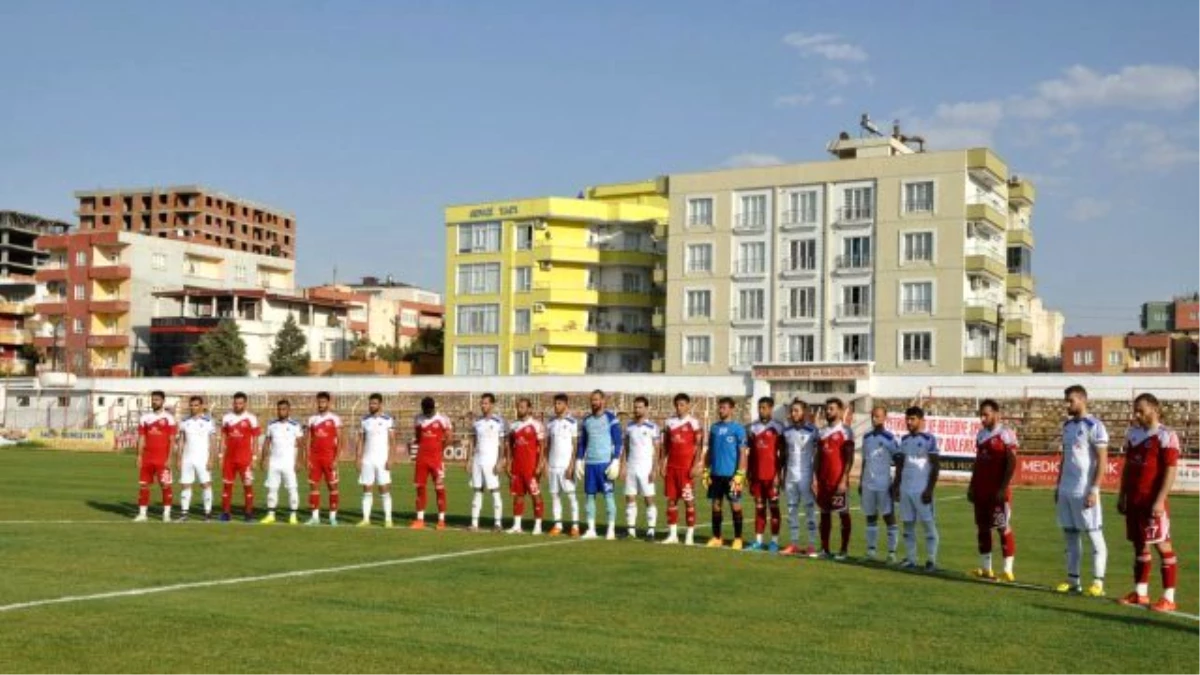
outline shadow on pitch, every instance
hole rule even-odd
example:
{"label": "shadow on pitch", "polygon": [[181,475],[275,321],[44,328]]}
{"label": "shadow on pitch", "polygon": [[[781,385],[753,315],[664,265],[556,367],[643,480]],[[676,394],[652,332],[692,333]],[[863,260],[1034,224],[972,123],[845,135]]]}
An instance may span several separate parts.
{"label": "shadow on pitch", "polygon": [[1131,626],[1143,626],[1147,625],[1195,635],[1197,631],[1196,625],[1187,625],[1171,619],[1169,615],[1159,616],[1147,610],[1140,610],[1135,613],[1123,614],[1096,611],[1082,608],[1075,608],[1041,604],[1034,604],[1035,608],[1114,622]]}
{"label": "shadow on pitch", "polygon": [[119,516],[131,518],[137,514],[138,508],[136,504],[131,502],[105,503],[92,500],[87,500],[86,505],[94,510]]}

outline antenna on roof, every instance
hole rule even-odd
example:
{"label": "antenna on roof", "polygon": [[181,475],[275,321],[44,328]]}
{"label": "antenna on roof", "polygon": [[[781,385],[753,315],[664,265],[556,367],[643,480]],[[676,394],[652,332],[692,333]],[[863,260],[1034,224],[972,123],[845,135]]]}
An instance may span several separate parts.
{"label": "antenna on roof", "polygon": [[882,135],[878,127],[869,117],[869,113],[863,113],[860,120],[860,125],[863,130],[874,136],[880,136]]}

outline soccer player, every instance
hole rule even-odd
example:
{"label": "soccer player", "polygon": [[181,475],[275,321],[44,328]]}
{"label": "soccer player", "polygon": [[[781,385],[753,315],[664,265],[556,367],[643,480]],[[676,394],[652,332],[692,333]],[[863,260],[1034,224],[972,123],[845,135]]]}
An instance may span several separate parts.
{"label": "soccer player", "polygon": [[421,406],[422,413],[416,418],[414,433],[418,447],[414,471],[416,517],[410,525],[411,529],[423,529],[425,525],[425,511],[427,504],[427,482],[433,478],[438,517],[437,530],[445,529],[446,502],[444,459],[444,449],[451,444],[453,437],[452,424],[446,416],[436,412],[436,404],[433,398],[427,396],[422,399]]}
{"label": "soccer player", "polygon": [[338,526],[337,515],[339,507],[339,486],[338,463],[340,451],[340,433],[342,426],[342,419],[330,410],[331,398],[329,392],[319,392],[316,396],[316,414],[309,417],[305,429],[307,437],[305,452],[308,472],[310,517],[306,524],[312,526],[319,525],[320,484],[323,479],[327,487],[329,504],[329,525]]}
{"label": "soccer player", "polygon": [[578,434],[578,421],[568,413],[569,398],[566,394],[561,393],[554,396],[554,418],[547,424],[548,446],[547,468],[549,475],[549,484],[554,525],[549,532],[550,536],[562,535],[563,530],[562,507],[560,495],[565,495],[569,503],[572,523],[569,536],[576,537],[580,536],[579,521],[579,507],[574,480],[574,474],[569,470],[575,450]]}
{"label": "soccer player", "polygon": [[[750,474],[750,491],[755,501],[755,542],[750,545],[749,550],[756,551],[766,550],[771,553],[777,553],[779,549],[778,539],[781,522],[779,500],[780,469],[785,463],[784,457],[783,428],[773,417],[775,402],[772,397],[766,396],[758,400],[758,419],[750,424],[747,431],[749,449],[748,466]],[[763,540],[767,524],[768,510],[770,515],[771,540],[765,546]]]}
{"label": "soccer player", "polygon": [[625,429],[627,453],[621,460],[620,478],[624,480],[624,491],[626,503],[626,521],[629,538],[636,538],[636,523],[638,511],[637,499],[640,495],[645,503],[647,525],[646,540],[654,543],[657,518],[655,475],[657,458],[661,450],[661,433],[659,427],[648,418],[648,398],[639,395],[634,401],[633,418]]}
{"label": "soccer player", "polygon": [[693,546],[696,515],[693,479],[699,468],[703,454],[704,437],[702,425],[691,413],[691,399],[686,393],[679,393],[674,398],[675,415],[666,420],[665,441],[661,450],[660,464],[667,504],[668,535],[662,544],[678,544],[678,503],[680,499],[684,500],[686,529],[685,545]]}
{"label": "soccer player", "polygon": [[[854,459],[854,440],[852,430],[843,423],[845,415],[845,404],[838,398],[829,398],[824,407],[826,426],[820,430],[813,470],[816,484],[816,499],[820,512],[820,531],[822,554],[827,558],[846,560],[852,527],[847,496],[850,472]],[[831,515],[834,511],[839,514],[841,526],[841,547],[836,555],[830,553],[830,544],[832,525]]]}
{"label": "soccer player", "polygon": [[925,532],[926,546],[925,572],[932,572],[936,570],[939,536],[934,517],[934,493],[940,470],[938,445],[935,437],[924,431],[925,415],[922,408],[914,406],[906,410],[906,425],[909,432],[900,442],[899,451],[895,456],[896,471],[892,491],[894,497],[899,501],[906,548],[906,560],[900,567],[907,569],[916,569],[917,562],[916,521],[921,520]]}
{"label": "soccer player", "polygon": [[[1176,433],[1162,424],[1160,404],[1154,394],[1144,393],[1135,398],[1134,409],[1135,424],[1126,435],[1125,451],[1126,459],[1118,501],[1118,510],[1126,516],[1126,536],[1133,545],[1135,558],[1134,569],[1135,590],[1120,600],[1122,604],[1146,606],[1155,611],[1174,611],[1177,607],[1174,599],[1178,564],[1170,537],[1168,495],[1175,481],[1180,444]],[[1149,600],[1149,580],[1152,560],[1150,550],[1153,544],[1160,555],[1163,596],[1151,606]]]}
{"label": "soccer player", "polygon": [[229,522],[232,518],[232,497],[235,480],[241,479],[243,487],[245,522],[253,522],[253,450],[256,440],[261,433],[258,418],[247,410],[247,395],[242,392],[236,392],[232,400],[232,410],[223,416],[221,428],[223,441],[220,457],[222,464],[222,514],[220,518],[221,522]]}
{"label": "soccer player", "polygon": [[802,552],[799,547],[800,537],[799,508],[803,502],[809,540],[804,554],[811,558],[816,557],[817,523],[814,512],[815,500],[813,489],[813,465],[819,431],[810,421],[809,408],[806,402],[795,399],[789,409],[789,424],[784,429],[783,435],[786,453],[785,491],[788,505],[788,517],[791,542],[780,554],[787,555],[798,555]]}
{"label": "soccer player", "polygon": [[1015,537],[1011,525],[1011,495],[1010,482],[1017,463],[1018,442],[1015,434],[999,422],[1000,408],[996,400],[986,399],[980,403],[979,413],[982,425],[976,440],[977,451],[967,495],[968,500],[973,503],[981,565],[972,573],[978,577],[991,580],[997,579],[992,567],[993,528],[1000,534],[1004,563],[1000,580],[1014,582]]}
{"label": "soccer player", "polygon": [[704,481],[707,488],[707,495],[712,505],[712,536],[706,546],[717,548],[722,547],[723,501],[729,500],[734,530],[734,538],[731,545],[732,550],[741,550],[743,546],[742,532],[743,526],[742,508],[740,502],[745,481],[748,449],[745,427],[733,419],[735,404],[731,397],[723,397],[718,400],[718,422],[711,426],[709,440],[704,459]]}
{"label": "soccer player", "polygon": [[472,520],[470,531],[478,531],[483,501],[483,493],[485,489],[491,492],[493,505],[493,529],[497,532],[502,531],[502,502],[499,490],[500,445],[505,433],[505,425],[503,419],[493,411],[496,397],[490,393],[484,393],[480,398],[480,407],[481,415],[473,421],[473,441],[468,447],[467,465],[471,472],[469,482],[474,491],[471,516]]}
{"label": "soccer player", "polygon": [[875,406],[871,412],[872,429],[863,436],[861,475],[858,489],[863,513],[866,519],[867,561],[875,561],[877,554],[878,530],[878,518],[882,516],[886,526],[887,563],[895,563],[898,534],[891,489],[893,483],[892,468],[900,452],[900,445],[895,435],[886,429],[887,409],[883,406]]}
{"label": "soccer player", "polygon": [[163,391],[153,391],[151,395],[151,411],[142,415],[138,425],[137,464],[139,472],[138,515],[134,518],[134,522],[147,522],[151,486],[156,480],[160,486],[163,504],[163,522],[170,522],[173,494],[170,464],[173,440],[178,431],[173,415],[164,409],[165,395]]}
{"label": "soccer player", "polygon": [[596,495],[603,493],[605,500],[608,525],[606,539],[615,541],[615,499],[613,493],[613,480],[618,477],[623,437],[617,415],[605,408],[606,396],[601,390],[594,390],[590,396],[590,414],[582,420],[578,449],[571,470],[577,480],[584,480],[588,528],[582,538],[593,539],[598,537],[596,530]]}
{"label": "soccer player", "polygon": [[382,394],[372,393],[368,399],[368,414],[361,420],[361,432],[356,455],[356,467],[359,471],[359,482],[362,487],[362,518],[357,527],[369,527],[373,502],[372,487],[379,491],[384,519],[384,528],[393,527],[390,470],[395,442],[394,422],[390,416],[382,412]]}
{"label": "soccer player", "polygon": [[[1097,418],[1087,413],[1087,391],[1081,385],[1073,385],[1064,391],[1068,415],[1062,430],[1062,458],[1055,494],[1057,518],[1066,540],[1067,581],[1056,588],[1059,593],[1083,593],[1092,597],[1102,597],[1105,593],[1104,586],[1107,558],[1107,548],[1102,528],[1102,517],[1100,501],[1100,484],[1107,466],[1109,437],[1105,425]],[[1092,548],[1094,582],[1084,591],[1081,584],[1082,532],[1086,532]]]}
{"label": "soccer player", "polygon": [[197,482],[201,483],[204,517],[206,521],[211,519],[213,496],[211,481],[211,441],[216,432],[216,428],[210,416],[204,413],[204,399],[199,396],[192,396],[189,400],[189,417],[180,422],[177,445],[183,445],[180,453],[181,497],[181,513],[178,521],[188,521],[192,492],[192,486]]}
{"label": "soccer player", "polygon": [[535,519],[532,535],[541,535],[544,506],[540,490],[540,480],[544,467],[544,454],[545,430],[541,423],[533,417],[533,410],[531,400],[522,396],[517,403],[517,418],[509,429],[505,463],[510,480],[510,491],[513,501],[514,526],[506,532],[513,534],[522,534],[522,520],[525,508],[525,496],[530,496],[533,502]]}
{"label": "soccer player", "polygon": [[298,484],[296,473],[297,445],[304,432],[300,424],[290,417],[290,403],[285,399],[277,402],[277,418],[267,424],[264,445],[259,460],[259,469],[268,472],[265,484],[267,491],[267,515],[260,521],[263,525],[276,523],[275,511],[278,503],[278,494],[281,483],[287,489],[290,513],[288,521],[291,525],[298,525],[297,511],[299,504]]}

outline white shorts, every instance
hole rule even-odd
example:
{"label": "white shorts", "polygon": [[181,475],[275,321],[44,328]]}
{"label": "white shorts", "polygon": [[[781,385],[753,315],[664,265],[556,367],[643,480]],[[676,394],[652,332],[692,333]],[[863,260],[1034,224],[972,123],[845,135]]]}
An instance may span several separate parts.
{"label": "white shorts", "polygon": [[652,473],[651,467],[627,467],[624,492],[625,496],[637,496],[654,497],[656,494],[656,488]]}
{"label": "white shorts", "polygon": [[385,468],[385,461],[369,461],[363,460],[359,478],[359,484],[367,486],[373,485],[388,486],[391,484],[391,474],[389,470]]}
{"label": "white shorts", "polygon": [[798,505],[802,504],[806,507],[810,508],[815,505],[815,496],[812,490],[812,476],[802,477],[799,482],[786,482],[784,487],[786,499],[789,506]]}
{"label": "white shorts", "polygon": [[894,508],[890,490],[874,490],[864,489],[861,496],[861,509],[864,515],[870,517],[891,515]]}
{"label": "white shorts", "polygon": [[267,477],[265,481],[265,485],[268,489],[275,490],[279,488],[281,484],[289,491],[295,491],[298,485],[296,473],[293,466],[284,466],[278,467],[270,466]]}
{"label": "white shorts", "polygon": [[900,495],[900,511],[902,522],[913,522],[917,521],[930,522],[934,521],[934,503],[926,504],[922,502],[920,493],[915,494],[902,492]]}
{"label": "white shorts", "polygon": [[1072,529],[1082,531],[1090,531],[1101,530],[1103,523],[1101,505],[1099,495],[1093,507],[1085,508],[1085,496],[1074,496],[1060,493],[1056,506],[1057,518],[1059,526],[1064,529]]}
{"label": "white shorts", "polygon": [[179,484],[189,486],[198,482],[202,484],[206,484],[211,483],[211,473],[207,467],[207,460],[200,458],[184,458],[181,463],[180,479]]}
{"label": "white shorts", "polygon": [[480,490],[486,489],[490,491],[498,490],[500,486],[499,476],[494,472],[495,462],[481,462],[477,460],[472,462],[470,485],[473,489]]}
{"label": "white shorts", "polygon": [[549,477],[549,489],[551,495],[556,495],[562,493],[576,493],[575,480],[567,478],[567,468],[551,468],[547,470]]}

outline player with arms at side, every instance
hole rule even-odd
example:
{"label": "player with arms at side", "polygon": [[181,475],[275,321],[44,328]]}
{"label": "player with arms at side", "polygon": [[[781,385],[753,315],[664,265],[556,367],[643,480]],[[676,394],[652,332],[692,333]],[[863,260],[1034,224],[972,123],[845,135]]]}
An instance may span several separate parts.
{"label": "player with arms at side", "polygon": [[734,538],[731,545],[732,550],[741,550],[743,546],[742,532],[743,526],[743,514],[740,502],[745,483],[748,448],[745,427],[733,419],[735,404],[731,397],[723,397],[718,400],[718,422],[712,425],[704,461],[704,481],[712,508],[712,529],[713,535],[707,543],[708,547],[719,548],[723,546],[722,532],[723,502],[729,500],[734,528]]}
{"label": "player with arms at side", "polygon": [[999,532],[1004,560],[1000,581],[1014,582],[1015,536],[1011,526],[1011,492],[1010,483],[1017,464],[1018,441],[1016,435],[1000,422],[1000,408],[998,403],[990,398],[980,402],[979,411],[982,427],[976,438],[977,451],[967,495],[968,500],[973,503],[981,565],[972,574],[977,577],[992,580],[997,578],[992,567],[993,530]]}
{"label": "player with arms at side", "polygon": [[567,394],[559,393],[554,396],[554,418],[547,424],[548,446],[547,468],[549,475],[549,483],[554,525],[549,532],[549,536],[560,536],[563,532],[562,505],[559,495],[565,495],[569,503],[572,524],[569,536],[576,537],[580,536],[579,521],[579,508],[573,473],[570,469],[578,436],[578,422],[568,411],[569,400]]}
{"label": "player with arms at side", "polygon": [[140,417],[138,428],[137,463],[139,474],[138,515],[134,518],[134,522],[146,522],[148,518],[148,508],[150,497],[150,487],[156,480],[160,486],[163,504],[162,520],[169,523],[173,499],[172,479],[170,470],[173,441],[178,431],[174,416],[164,409],[165,395],[163,391],[151,392],[151,410]]}
{"label": "player with arms at side", "polygon": [[259,470],[268,472],[265,485],[268,491],[267,498],[267,515],[260,521],[263,525],[276,523],[275,511],[278,503],[279,488],[282,483],[288,493],[290,515],[288,521],[292,525],[299,524],[297,512],[299,505],[298,483],[296,474],[297,446],[304,432],[300,424],[290,417],[290,403],[285,399],[277,402],[277,418],[267,424],[264,445],[259,460]]}
{"label": "player with arms at side", "polygon": [[[827,425],[820,430],[813,470],[816,486],[816,499],[820,512],[820,531],[822,554],[827,558],[846,560],[852,527],[848,499],[849,476],[854,460],[854,439],[852,430],[844,424],[846,412],[844,403],[838,398],[831,398],[826,401],[824,408]],[[830,542],[832,530],[831,516],[834,512],[838,513],[841,525],[841,546],[837,555],[830,554]]]}
{"label": "player with arms at side", "polygon": [[437,530],[445,530],[446,500],[444,460],[445,450],[453,441],[453,429],[450,420],[445,416],[436,412],[436,404],[433,398],[426,396],[421,401],[421,413],[414,422],[414,435],[418,447],[416,461],[414,465],[414,476],[416,517],[410,525],[410,529],[423,529],[425,525],[425,511],[427,504],[427,483],[433,479],[438,516]]}
{"label": "player with arms at side", "polygon": [[626,521],[629,538],[637,538],[636,523],[638,511],[637,498],[642,497],[646,507],[647,532],[646,541],[654,542],[657,517],[655,475],[657,457],[661,450],[661,433],[658,426],[648,418],[648,398],[639,395],[634,401],[634,417],[625,429],[627,451],[621,462],[620,477],[623,481],[626,504]]}
{"label": "player with arms at side", "polygon": [[220,457],[222,464],[222,514],[220,518],[222,522],[232,521],[232,498],[235,480],[242,480],[244,503],[244,517],[246,522],[253,522],[253,505],[254,501],[253,482],[253,469],[254,447],[256,440],[262,431],[257,416],[247,410],[247,395],[242,392],[236,392],[232,400],[232,411],[225,414],[221,424],[223,445]]}
{"label": "player with arms at side", "polygon": [[583,419],[576,457],[571,470],[577,479],[585,482],[586,507],[588,527],[582,538],[593,539],[598,537],[596,529],[596,498],[598,494],[604,494],[607,517],[606,540],[616,540],[615,529],[616,511],[613,484],[619,473],[623,436],[616,413],[605,409],[606,397],[602,391],[594,390],[590,397],[590,414]]}
{"label": "player with arms at side", "polygon": [[[1109,437],[1103,422],[1087,413],[1087,392],[1081,385],[1073,385],[1064,391],[1068,415],[1062,430],[1062,458],[1054,496],[1058,522],[1063,531],[1066,542],[1067,580],[1055,589],[1061,593],[1083,593],[1091,597],[1102,597],[1105,593],[1104,587],[1107,559],[1107,548],[1104,536],[1100,498],[1100,484],[1107,466]],[[1086,532],[1092,547],[1094,582],[1084,591],[1080,580],[1082,551],[1081,532]]]}
{"label": "player with arms at side", "polygon": [[513,534],[522,534],[522,520],[525,508],[525,497],[529,496],[533,502],[535,519],[532,535],[541,535],[544,504],[540,490],[540,480],[544,467],[544,456],[545,430],[541,423],[533,417],[533,407],[530,399],[522,396],[517,403],[517,418],[510,427],[506,449],[505,464],[510,481],[510,494],[513,500],[513,527],[506,532]]}
{"label": "player with arms at side", "polygon": [[[1174,431],[1161,424],[1161,410],[1159,402],[1153,394],[1144,393],[1135,398],[1134,409],[1135,426],[1126,434],[1125,453],[1126,459],[1118,501],[1118,509],[1126,517],[1126,534],[1134,549],[1134,571],[1135,589],[1119,601],[1123,604],[1145,606],[1155,611],[1176,611],[1175,594],[1178,563],[1171,541],[1168,496],[1176,478],[1180,446],[1178,437]],[[1150,551],[1151,544],[1157,549],[1160,558],[1163,596],[1152,605],[1149,600],[1149,582],[1152,558]]]}
{"label": "player with arms at side", "polygon": [[316,405],[317,413],[309,418],[305,427],[307,441],[305,445],[305,461],[308,471],[310,518],[305,524],[312,526],[319,525],[320,483],[324,481],[328,490],[329,512],[329,525],[338,526],[337,515],[340,497],[339,486],[338,462],[340,451],[340,434],[342,426],[342,419],[330,410],[331,398],[329,392],[319,392],[316,396]]}
{"label": "player with arms at side", "polygon": [[813,490],[813,463],[819,431],[809,420],[807,403],[796,398],[789,407],[789,424],[784,428],[783,437],[786,454],[785,492],[788,506],[788,520],[791,543],[781,551],[781,555],[801,555],[799,512],[802,503],[804,507],[808,537],[808,543],[804,553],[808,558],[816,557],[817,523],[815,516],[815,496]]}
{"label": "player with arms at side", "polygon": [[201,483],[204,517],[206,521],[211,519],[213,496],[211,483],[212,441],[217,429],[209,415],[204,413],[204,399],[199,396],[192,396],[189,400],[189,417],[180,422],[177,446],[183,446],[180,453],[181,511],[178,521],[188,521],[192,492],[192,486],[197,482]]}
{"label": "player with arms at side", "polygon": [[926,573],[935,571],[940,538],[935,521],[934,493],[940,470],[938,445],[935,436],[924,431],[924,410],[914,405],[906,410],[906,425],[909,432],[901,441],[899,450],[895,457],[896,468],[892,494],[899,503],[906,547],[906,560],[901,566],[906,569],[916,569],[917,563],[916,521],[920,520],[925,531],[926,545]]}
{"label": "player with arms at side", "polygon": [[864,435],[862,443],[862,460],[860,480],[858,489],[863,513],[866,519],[867,561],[873,561],[877,558],[878,520],[881,515],[886,525],[887,563],[896,562],[896,554],[898,534],[893,499],[893,481],[892,469],[900,452],[900,443],[894,434],[886,429],[887,409],[883,406],[875,406],[871,412],[872,429]]}
{"label": "player with arms at side", "polygon": [[471,531],[478,531],[483,501],[483,493],[485,489],[491,492],[493,505],[493,529],[497,532],[502,531],[502,512],[503,504],[499,489],[500,445],[505,435],[505,425],[503,419],[494,412],[495,396],[490,393],[484,393],[479,400],[481,415],[473,421],[473,438],[468,448],[467,463],[470,473],[469,483],[474,491],[471,512]]}
{"label": "player with arms at side", "polygon": [[[785,463],[783,435],[783,427],[773,419],[775,400],[769,396],[758,399],[758,419],[751,423],[747,430],[749,451],[748,466],[750,477],[750,492],[755,501],[755,542],[750,545],[749,550],[756,551],[766,550],[771,553],[779,553],[778,540],[781,522],[779,502],[779,493],[781,470]],[[772,539],[765,546],[763,540],[768,521],[768,512]]]}
{"label": "player with arms at side", "polygon": [[372,393],[368,399],[368,415],[363,417],[356,457],[356,467],[359,471],[359,482],[362,487],[362,518],[357,527],[369,527],[373,502],[372,487],[379,491],[384,519],[384,528],[393,527],[391,485],[391,467],[395,442],[394,420],[382,411],[382,394]]}
{"label": "player with arms at side", "polygon": [[691,399],[686,393],[679,393],[674,398],[675,415],[666,420],[665,439],[661,451],[660,464],[667,504],[668,535],[662,544],[678,544],[678,503],[681,498],[685,505],[685,521],[686,525],[685,544],[689,546],[694,545],[694,532],[696,519],[695,500],[693,481],[704,454],[703,446],[704,438],[702,424],[691,415]]}

